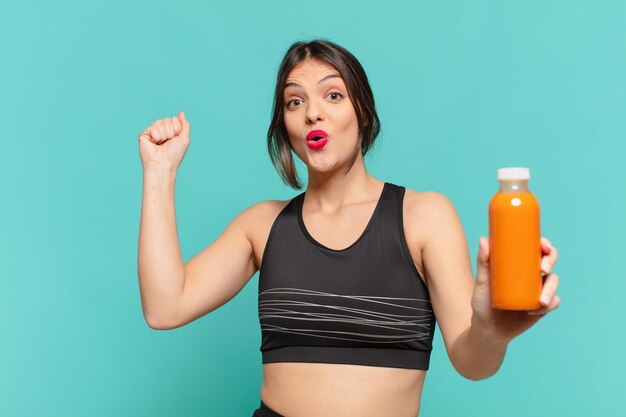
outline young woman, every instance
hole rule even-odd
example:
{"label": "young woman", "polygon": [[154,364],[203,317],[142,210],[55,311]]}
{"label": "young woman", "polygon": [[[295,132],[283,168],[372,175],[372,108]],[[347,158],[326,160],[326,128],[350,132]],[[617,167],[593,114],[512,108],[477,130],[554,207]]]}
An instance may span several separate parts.
{"label": "young woman", "polygon": [[491,377],[501,366],[508,343],[559,305],[557,274],[551,273],[557,259],[557,250],[542,237],[544,283],[540,308],[532,311],[502,311],[491,308],[489,280],[489,240],[480,237],[477,276],[473,280],[469,251],[461,223],[451,201],[438,192],[419,192],[372,177],[365,167],[363,157],[372,146],[380,128],[368,79],[357,59],[345,49],[326,40],[293,43],[278,71],[273,117],[268,133],[268,151],[282,179],[295,189],[301,189],[293,159],[294,152],[308,168],[307,190],[287,201],[270,200],[254,204],[238,215],[212,244],[184,264],[177,237],[174,201],[175,175],[189,144],[190,126],[182,112],[176,117],[157,120],[138,136],[144,175],[144,189],[139,241],[138,268],[143,311],[150,328],[165,329],[180,327],[218,308],[234,297],[259,270],[259,316],[262,332],[263,378],[260,407],[253,416],[415,417],[419,414],[421,392],[429,362],[436,317],[452,364],[462,376],[475,380]]}

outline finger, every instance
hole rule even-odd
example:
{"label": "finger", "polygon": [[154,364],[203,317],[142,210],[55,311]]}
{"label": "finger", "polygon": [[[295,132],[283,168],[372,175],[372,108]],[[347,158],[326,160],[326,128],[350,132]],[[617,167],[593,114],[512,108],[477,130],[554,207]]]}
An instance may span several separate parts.
{"label": "finger", "polygon": [[547,314],[547,313],[556,309],[560,306],[560,297],[557,295],[555,295],[552,301],[549,306],[545,306],[535,310],[529,310],[528,309],[527,314],[533,316],[543,316]]}
{"label": "finger", "polygon": [[166,138],[169,139],[173,138],[175,136],[174,132],[174,128],[173,123],[171,118],[165,118],[164,121],[164,125],[166,130],[166,134],[167,134]]}
{"label": "finger", "polygon": [[560,277],[556,274],[552,273],[547,276],[544,283],[540,298],[540,302],[542,306],[549,306],[552,302],[557,290],[559,283]]}
{"label": "finger", "polygon": [[558,252],[556,248],[550,243],[548,239],[542,237],[541,240],[542,252],[547,255],[542,256],[541,269],[545,274],[549,274],[553,269],[556,263],[558,256]]}
{"label": "finger", "polygon": [[555,265],[558,258],[558,253],[559,253],[557,248],[551,244],[550,243],[549,250],[549,259],[550,257],[552,268]]}
{"label": "finger", "polygon": [[550,255],[555,261],[558,256],[558,251],[554,245],[547,239],[543,237],[541,238],[542,252]]}
{"label": "finger", "polygon": [[489,280],[489,242],[485,237],[481,236],[479,240],[479,249],[477,257],[477,270],[476,281],[481,284],[487,283]]}
{"label": "finger", "polygon": [[553,248],[553,246],[550,241],[546,238],[545,237],[541,237],[540,239],[542,248],[542,252],[547,253],[545,254],[550,253]]}
{"label": "finger", "polygon": [[138,138],[140,142],[142,139],[146,139],[150,140],[151,138],[151,127],[153,126],[150,126],[144,130],[140,133]]}
{"label": "finger", "polygon": [[486,265],[488,265],[489,261],[490,247],[489,249],[489,241],[486,237],[482,236],[481,236],[479,240],[479,255],[478,257],[480,262]]}
{"label": "finger", "polygon": [[165,131],[162,120],[158,120],[153,123],[152,133],[152,137],[156,140],[157,145],[158,144],[160,143],[166,138]]}
{"label": "finger", "polygon": [[159,141],[161,137],[160,132],[155,122],[147,129],[146,130],[147,133],[150,137],[153,142],[157,142]]}
{"label": "finger", "polygon": [[560,306],[560,301],[561,303],[560,297],[557,295],[555,295],[552,301],[552,302],[548,308],[548,312],[552,311],[556,309]]}
{"label": "finger", "polygon": [[543,307],[542,308],[535,310],[528,310],[527,313],[528,315],[533,316],[544,316],[547,312],[547,308]]}
{"label": "finger", "polygon": [[182,128],[181,123],[178,117],[174,117],[172,118],[171,118],[173,126],[174,134],[176,136],[181,134]]}
{"label": "finger", "polygon": [[157,144],[159,141],[159,133],[154,124],[152,124],[147,128],[140,134],[139,139],[141,140],[142,138],[147,139],[151,142]]}
{"label": "finger", "polygon": [[190,131],[190,125],[184,113],[185,112],[180,112],[178,116],[179,120],[181,121],[182,129],[181,135],[186,136],[188,136]]}
{"label": "finger", "polygon": [[543,256],[541,262],[541,272],[545,275],[549,275],[552,270],[553,269],[552,262],[550,258],[546,256]]}

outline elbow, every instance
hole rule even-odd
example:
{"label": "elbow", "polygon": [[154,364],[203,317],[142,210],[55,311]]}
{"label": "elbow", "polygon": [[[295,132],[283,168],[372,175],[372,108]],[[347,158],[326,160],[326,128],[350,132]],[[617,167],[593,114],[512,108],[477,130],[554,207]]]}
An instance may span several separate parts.
{"label": "elbow", "polygon": [[165,324],[162,322],[146,319],[147,326],[154,330],[167,330],[172,329],[175,327]]}
{"label": "elbow", "polygon": [[453,363],[454,367],[459,374],[463,377],[469,380],[476,381],[484,380],[489,378],[497,373],[500,367],[488,369],[484,369],[468,367],[464,367],[458,366]]}
{"label": "elbow", "polygon": [[166,318],[156,316],[148,315],[144,313],[144,318],[148,326],[149,327],[154,330],[168,330],[177,328],[178,326],[174,324],[171,320],[167,320]]}
{"label": "elbow", "polygon": [[476,381],[478,381],[486,379],[494,375],[496,373],[488,374],[477,374],[461,373],[459,372],[463,377],[469,380]]}

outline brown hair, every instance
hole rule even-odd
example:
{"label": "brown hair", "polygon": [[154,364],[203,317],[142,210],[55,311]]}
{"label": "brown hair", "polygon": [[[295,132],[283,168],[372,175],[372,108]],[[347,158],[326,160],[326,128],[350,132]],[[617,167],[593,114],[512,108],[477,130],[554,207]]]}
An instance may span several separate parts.
{"label": "brown hair", "polygon": [[[284,122],[284,110],[283,95],[284,85],[291,70],[298,64],[308,58],[313,58],[326,63],[337,69],[346,85],[349,97],[355,109],[359,126],[360,147],[363,157],[369,151],[380,131],[380,123],[376,110],[372,91],[365,72],[358,60],[348,51],[342,47],[329,41],[317,39],[309,42],[299,41],[291,45],[284,57],[278,71],[274,98],[272,119],[267,134],[268,151],[273,164],[284,182],[296,190],[302,188],[295,166],[291,146]],[[351,169],[358,156],[359,146],[358,141],[347,171]]]}

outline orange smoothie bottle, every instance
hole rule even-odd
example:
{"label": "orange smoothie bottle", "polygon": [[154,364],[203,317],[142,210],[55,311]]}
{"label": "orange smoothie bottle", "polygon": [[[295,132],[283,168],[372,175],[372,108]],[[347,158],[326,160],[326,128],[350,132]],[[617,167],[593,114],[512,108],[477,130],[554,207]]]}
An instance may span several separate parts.
{"label": "orange smoothie bottle", "polygon": [[494,195],[489,205],[489,222],[491,297],[492,306],[497,309],[508,310],[528,310],[540,308],[539,299],[543,283],[540,264],[542,255],[540,236],[540,208],[537,198],[529,191],[528,184],[530,177],[529,168],[502,168],[498,170],[499,191]]}

